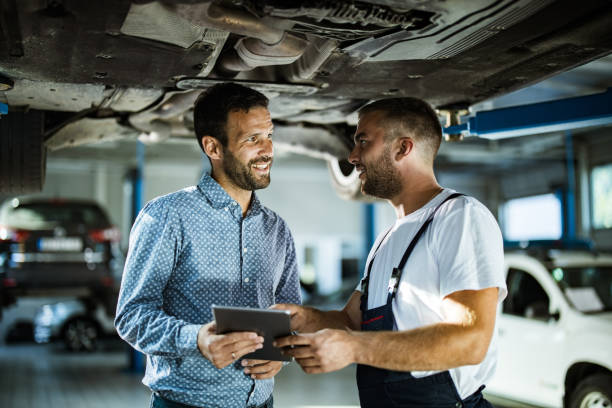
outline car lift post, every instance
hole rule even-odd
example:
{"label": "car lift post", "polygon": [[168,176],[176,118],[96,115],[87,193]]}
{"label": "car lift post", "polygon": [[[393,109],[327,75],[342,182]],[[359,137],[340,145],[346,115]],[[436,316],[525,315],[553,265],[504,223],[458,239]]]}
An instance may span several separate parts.
{"label": "car lift post", "polygon": [[575,159],[572,134],[570,130],[566,130],[565,135],[566,161],[566,171],[567,181],[564,210],[564,220],[562,232],[562,239],[564,239],[572,241],[576,239],[576,218],[575,191],[576,189],[575,176],[576,178],[574,161]]}
{"label": "car lift post", "polygon": [[361,260],[360,270],[365,271],[365,266],[367,259],[368,254],[370,250],[374,244],[376,237],[376,228],[375,211],[375,207],[374,203],[366,203],[363,205],[364,211],[364,255]]}
{"label": "car lift post", "polygon": [[[143,206],[144,190],[144,185],[143,181],[144,175],[145,151],[145,146],[142,142],[138,141],[136,146],[137,166],[132,173],[130,180],[132,183],[132,201],[131,205],[132,211],[132,225]],[[128,371],[134,373],[143,373],[145,369],[145,355],[130,346],[128,358],[129,364]]]}

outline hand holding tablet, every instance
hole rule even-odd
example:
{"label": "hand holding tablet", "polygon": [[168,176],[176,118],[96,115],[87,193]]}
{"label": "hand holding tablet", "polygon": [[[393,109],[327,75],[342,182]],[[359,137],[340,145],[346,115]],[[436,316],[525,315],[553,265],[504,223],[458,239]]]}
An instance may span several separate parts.
{"label": "hand holding tablet", "polygon": [[263,348],[255,351],[244,356],[244,358],[253,359],[283,361],[290,361],[292,357],[281,353],[281,349],[273,346],[274,339],[291,335],[290,322],[290,312],[285,310],[260,309],[237,307],[213,306],[213,313],[216,324],[216,330],[217,334],[222,334],[239,331],[242,332],[254,332],[264,338]]}

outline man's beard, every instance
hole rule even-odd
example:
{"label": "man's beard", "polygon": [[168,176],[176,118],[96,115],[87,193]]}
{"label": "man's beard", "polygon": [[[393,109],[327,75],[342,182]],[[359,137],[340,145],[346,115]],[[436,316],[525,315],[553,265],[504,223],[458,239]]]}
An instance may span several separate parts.
{"label": "man's beard", "polygon": [[238,187],[245,190],[251,191],[264,188],[268,186],[270,182],[270,171],[264,176],[258,176],[253,174],[252,167],[255,164],[259,164],[268,163],[272,164],[272,158],[268,156],[264,156],[251,160],[245,165],[234,156],[229,149],[224,148],[224,154],[223,167],[226,174],[234,183]]}
{"label": "man's beard", "polygon": [[390,161],[391,143],[385,146],[381,155],[365,167],[365,179],[362,183],[361,189],[363,193],[373,196],[385,199],[390,199],[396,196],[401,190],[401,176],[397,169],[393,167]]}

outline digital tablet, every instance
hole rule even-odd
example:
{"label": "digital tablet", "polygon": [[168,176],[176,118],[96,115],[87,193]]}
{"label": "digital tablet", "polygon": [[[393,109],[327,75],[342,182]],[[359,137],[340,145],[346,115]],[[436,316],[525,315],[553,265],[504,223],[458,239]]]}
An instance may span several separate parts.
{"label": "digital tablet", "polygon": [[214,306],[212,307],[218,335],[238,331],[252,331],[264,337],[263,348],[255,351],[244,356],[243,358],[282,361],[290,361],[292,357],[281,354],[281,349],[272,345],[274,339],[291,335],[290,322],[290,312],[285,310],[263,309],[236,307]]}

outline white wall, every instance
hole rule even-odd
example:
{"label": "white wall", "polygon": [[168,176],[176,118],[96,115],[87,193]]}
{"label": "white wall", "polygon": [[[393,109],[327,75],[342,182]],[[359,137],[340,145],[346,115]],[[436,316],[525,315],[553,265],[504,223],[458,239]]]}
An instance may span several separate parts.
{"label": "white wall", "polygon": [[[334,237],[354,248],[359,246],[363,239],[365,217],[362,203],[345,201],[337,197],[329,180],[324,162],[297,156],[278,155],[272,170],[272,183],[267,189],[259,190],[258,194],[265,205],[279,213],[287,221],[295,236],[306,243],[314,242],[319,235]],[[135,155],[115,159],[122,152],[107,148],[106,156],[94,159],[80,158],[76,155],[66,158],[53,153],[49,155],[46,185],[41,195],[51,197],[92,198],[100,202],[106,208],[113,223],[120,226],[129,218],[123,202],[123,180],[128,169],[135,164]],[[546,163],[535,169],[514,169],[499,179],[483,174],[456,174],[443,170],[436,173],[441,185],[472,195],[480,200],[496,215],[500,203],[509,198],[546,193],[566,183],[565,164],[561,161]],[[144,195],[146,201],[196,183],[202,170],[201,152],[189,145],[168,158],[163,146],[146,148],[145,184]],[[576,138],[577,171],[582,168],[586,176],[577,176],[577,198],[590,199],[588,174],[593,166],[612,162],[612,129],[602,128]],[[588,209],[577,204],[579,229],[585,236],[593,239],[599,248],[612,249],[612,230],[590,230]],[[383,230],[395,220],[395,214],[386,202],[375,204],[376,233]],[[121,229],[127,234],[129,225]]]}

